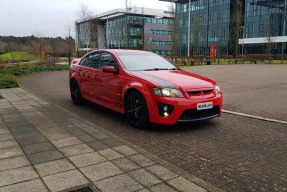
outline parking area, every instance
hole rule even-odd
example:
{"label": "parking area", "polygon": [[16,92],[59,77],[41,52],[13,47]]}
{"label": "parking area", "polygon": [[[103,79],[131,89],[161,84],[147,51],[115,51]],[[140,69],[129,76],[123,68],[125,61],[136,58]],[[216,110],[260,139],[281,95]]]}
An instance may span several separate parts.
{"label": "parking area", "polygon": [[221,88],[222,92],[224,93],[223,108],[227,110],[245,113],[263,117],[287,121],[287,102],[286,98],[287,92],[287,65],[213,65],[209,66],[204,66],[184,67],[185,70],[208,77],[216,81]]}
{"label": "parking area", "polygon": [[[101,107],[90,103],[80,106],[76,106],[71,103],[69,94],[67,70],[60,72],[50,72],[31,75],[21,79],[21,84],[24,89],[35,94],[45,101],[66,109],[127,141],[188,172],[208,182],[225,191],[287,191],[287,185],[287,153],[287,125],[283,124],[259,120],[225,113],[219,118],[205,122],[178,125],[170,127],[155,125],[147,130],[135,129],[128,124],[123,116]],[[287,103],[286,99],[287,89],[287,65],[223,65],[202,66],[184,67],[183,69],[208,77],[216,81],[224,94],[224,109],[239,112],[287,121]]]}

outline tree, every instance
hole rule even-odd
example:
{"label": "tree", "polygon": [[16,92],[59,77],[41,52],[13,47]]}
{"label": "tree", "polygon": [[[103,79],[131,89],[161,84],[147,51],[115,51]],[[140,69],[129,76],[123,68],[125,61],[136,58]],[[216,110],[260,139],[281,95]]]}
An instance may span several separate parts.
{"label": "tree", "polygon": [[197,10],[194,17],[194,21],[193,24],[194,24],[191,31],[192,36],[193,48],[193,55],[199,55],[200,53],[200,40],[203,28],[202,24],[201,21],[202,23],[200,16],[200,10]]}
{"label": "tree", "polygon": [[272,56],[273,49],[274,47],[273,40],[273,36],[275,36],[275,31],[273,23],[271,19],[271,17],[269,22],[268,22],[266,34],[266,55],[267,53],[269,63],[271,64]]}
{"label": "tree", "polygon": [[74,39],[72,37],[72,28],[69,22],[66,28],[66,32],[67,30],[65,41],[66,45],[64,51],[65,49],[66,56],[68,57],[69,63],[70,65],[71,63],[71,56],[72,58],[75,43]]}
{"label": "tree", "polygon": [[59,39],[57,39],[55,33],[54,34],[54,38],[50,41],[50,45],[52,50],[53,55],[52,53],[53,61],[54,65],[56,62],[56,56],[59,50]]}
{"label": "tree", "polygon": [[237,63],[237,58],[240,46],[239,47],[239,42],[241,27],[243,24],[243,8],[242,1],[240,0],[235,0],[231,2],[231,12],[232,12],[230,20],[230,31],[229,48],[231,53],[235,59],[235,63]]}
{"label": "tree", "polygon": [[[89,48],[91,43],[91,36],[93,36],[93,30],[90,30],[94,28],[93,25],[92,20],[93,14],[92,12],[87,5],[82,4],[77,11],[76,14],[78,21],[78,25],[79,29],[78,30],[81,34],[81,38],[80,40],[79,38],[79,43],[81,39],[83,42],[83,46],[87,49],[87,52]],[[80,46],[81,48],[81,45]]]}
{"label": "tree", "polygon": [[0,41],[0,52],[2,53],[7,52],[7,48],[8,44],[6,42]]}
{"label": "tree", "polygon": [[132,1],[130,0],[124,0],[125,10],[125,20],[126,28],[125,26],[126,41],[127,49],[131,48],[130,47],[129,43],[130,37],[130,21],[129,14],[131,13],[132,5]]}
{"label": "tree", "polygon": [[35,40],[31,41],[30,46],[30,50],[32,54],[36,56],[40,56],[40,63],[43,64],[44,59],[44,55],[42,54],[46,53],[50,46],[47,41],[44,37],[44,33],[41,31],[38,30],[38,29],[34,32],[35,34]]}
{"label": "tree", "polygon": [[169,30],[170,32],[171,30],[171,38],[172,44],[171,55],[173,61],[176,56],[177,56],[182,42],[179,34],[180,34],[181,29],[178,22],[177,13],[175,9],[175,5],[174,4],[170,4],[170,6],[168,8],[171,18],[171,20],[168,26]]}

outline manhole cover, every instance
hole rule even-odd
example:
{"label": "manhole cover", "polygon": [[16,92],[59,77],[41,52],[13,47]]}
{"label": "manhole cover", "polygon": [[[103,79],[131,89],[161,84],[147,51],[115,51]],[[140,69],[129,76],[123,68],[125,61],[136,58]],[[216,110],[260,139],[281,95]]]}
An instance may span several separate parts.
{"label": "manhole cover", "polygon": [[4,99],[5,98],[1,95],[0,94],[0,99]]}
{"label": "manhole cover", "polygon": [[71,192],[93,192],[89,187],[85,187],[87,188],[79,189]]}

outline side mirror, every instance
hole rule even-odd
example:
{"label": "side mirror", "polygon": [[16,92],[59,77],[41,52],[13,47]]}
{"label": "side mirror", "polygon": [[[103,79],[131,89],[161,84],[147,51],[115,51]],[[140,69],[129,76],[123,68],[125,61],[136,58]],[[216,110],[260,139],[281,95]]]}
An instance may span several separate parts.
{"label": "side mirror", "polygon": [[115,68],[114,66],[107,66],[109,67],[104,67],[102,70],[102,72],[106,73],[110,73],[117,74],[118,72]]}

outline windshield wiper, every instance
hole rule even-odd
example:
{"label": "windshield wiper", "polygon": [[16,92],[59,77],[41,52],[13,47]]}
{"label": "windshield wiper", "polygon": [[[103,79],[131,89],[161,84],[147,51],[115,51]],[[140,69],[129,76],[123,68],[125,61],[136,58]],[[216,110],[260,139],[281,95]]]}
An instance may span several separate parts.
{"label": "windshield wiper", "polygon": [[178,70],[178,68],[170,68],[167,70]]}
{"label": "windshield wiper", "polygon": [[167,68],[153,68],[151,69],[146,69],[143,71],[152,71],[165,70],[170,70]]}

